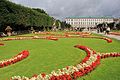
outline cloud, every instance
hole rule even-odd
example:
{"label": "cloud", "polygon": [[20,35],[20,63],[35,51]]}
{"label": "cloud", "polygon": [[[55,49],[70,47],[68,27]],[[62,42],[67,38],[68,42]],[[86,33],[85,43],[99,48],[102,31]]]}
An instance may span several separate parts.
{"label": "cloud", "polygon": [[16,2],[14,3],[25,5],[23,6],[34,7],[41,8],[47,11],[50,15],[55,17],[59,19],[63,19],[68,16],[112,16],[119,17],[120,15],[120,10],[119,6],[120,0],[11,0],[12,2]]}

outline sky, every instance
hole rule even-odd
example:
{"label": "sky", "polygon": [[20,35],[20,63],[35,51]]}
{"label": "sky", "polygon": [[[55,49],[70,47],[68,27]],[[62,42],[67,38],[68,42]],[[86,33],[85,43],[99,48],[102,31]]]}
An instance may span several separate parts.
{"label": "sky", "polygon": [[98,16],[105,16],[116,17],[120,17],[120,0],[9,0],[11,1],[18,4],[22,4],[21,5],[33,8],[38,8],[43,9],[51,16],[55,17],[57,19],[63,20],[67,17],[74,16],[95,16],[93,17]]}

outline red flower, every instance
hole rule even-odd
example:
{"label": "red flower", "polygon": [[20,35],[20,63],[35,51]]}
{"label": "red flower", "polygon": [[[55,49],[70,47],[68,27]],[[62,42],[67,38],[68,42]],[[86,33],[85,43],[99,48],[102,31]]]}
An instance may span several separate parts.
{"label": "red flower", "polygon": [[66,66],[67,71],[69,68],[69,66]]}
{"label": "red flower", "polygon": [[4,44],[2,43],[0,43],[0,46],[4,46]]}
{"label": "red flower", "polygon": [[4,67],[4,64],[2,63],[0,63],[0,68]]}
{"label": "red flower", "polygon": [[102,38],[105,40],[109,43],[113,42],[112,41],[112,39],[106,38]]}
{"label": "red flower", "polygon": [[31,77],[37,77],[39,75],[35,74]]}
{"label": "red flower", "polygon": [[43,78],[47,75],[44,73],[41,74]]}
{"label": "red flower", "polygon": [[57,38],[50,38],[50,40],[54,40],[57,41],[59,39]]}

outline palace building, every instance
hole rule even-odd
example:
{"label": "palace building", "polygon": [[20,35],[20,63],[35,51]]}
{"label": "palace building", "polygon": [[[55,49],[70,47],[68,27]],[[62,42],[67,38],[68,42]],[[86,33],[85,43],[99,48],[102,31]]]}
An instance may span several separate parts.
{"label": "palace building", "polygon": [[90,27],[94,27],[98,24],[103,23],[110,23],[115,21],[113,19],[115,18],[111,17],[68,17],[66,18],[65,19],[66,23],[70,24],[72,27],[82,27],[86,28]]}

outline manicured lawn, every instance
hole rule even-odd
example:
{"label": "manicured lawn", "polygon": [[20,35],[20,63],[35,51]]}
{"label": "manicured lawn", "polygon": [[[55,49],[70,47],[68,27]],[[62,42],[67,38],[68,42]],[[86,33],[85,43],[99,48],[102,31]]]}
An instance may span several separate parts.
{"label": "manicured lawn", "polygon": [[120,30],[112,30],[112,32],[120,32]]}
{"label": "manicured lawn", "polygon": [[[82,45],[87,46],[98,52],[120,52],[120,41],[114,40],[113,43],[107,43],[106,41],[98,39],[82,38],[74,38],[66,39],[62,38],[64,39],[59,39],[58,41],[46,40],[24,40],[4,41],[5,45],[6,46],[0,46],[0,60],[7,59],[8,59],[17,54],[23,50],[28,50],[30,53],[29,57],[19,62],[9,66],[2,68],[0,68],[0,80],[7,80],[11,78],[12,76],[16,76],[17,75],[30,77],[34,74],[46,73],[50,73],[53,70],[57,70],[58,68],[62,69],[61,68],[71,65],[74,65],[80,62],[86,55],[87,54],[83,51],[76,48],[74,48],[74,45],[78,44]],[[78,79],[79,80],[120,80],[120,58],[111,58],[107,59],[103,59],[101,62],[101,65],[100,65],[93,71],[87,75],[83,77]]]}

